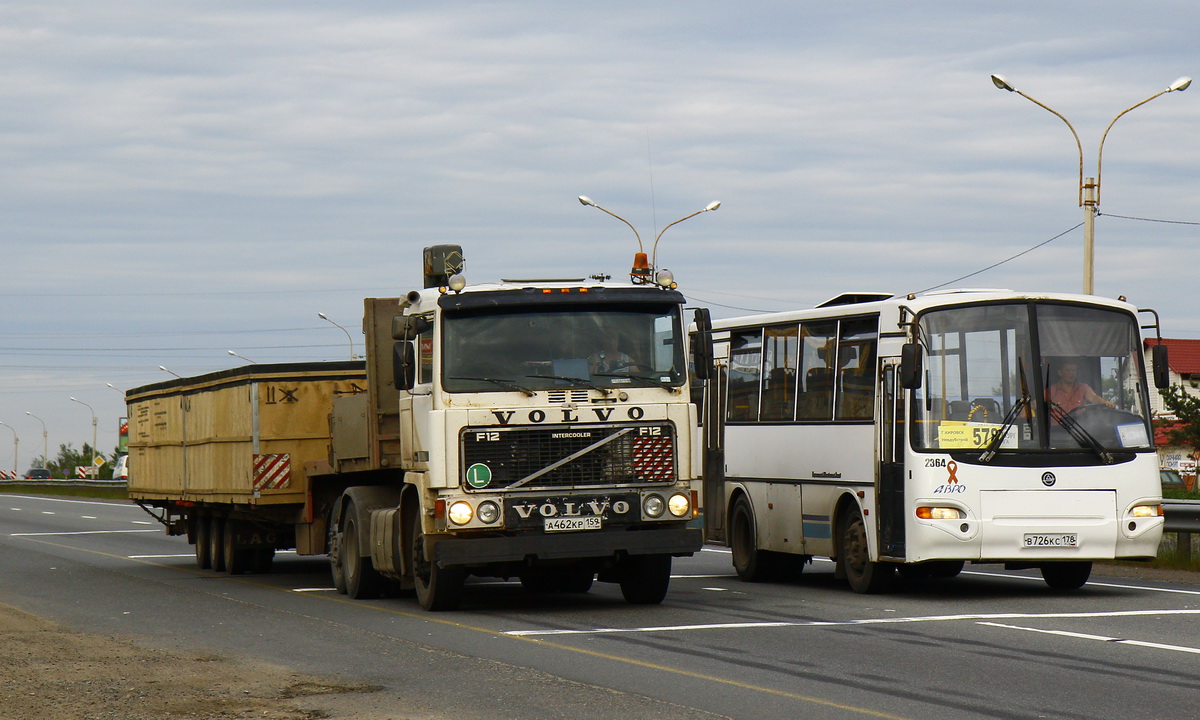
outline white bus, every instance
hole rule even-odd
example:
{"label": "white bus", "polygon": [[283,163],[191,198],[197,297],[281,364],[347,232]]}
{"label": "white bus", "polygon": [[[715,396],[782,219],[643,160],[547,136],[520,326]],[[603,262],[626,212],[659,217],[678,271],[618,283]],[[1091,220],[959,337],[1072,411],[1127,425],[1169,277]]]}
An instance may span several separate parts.
{"label": "white bus", "polygon": [[[714,321],[711,328],[716,367],[704,396],[705,511],[708,540],[730,545],[737,575],[748,581],[774,579],[818,556],[835,559],[837,572],[859,593],[886,590],[897,571],[905,578],[953,577],[969,562],[1003,563],[1010,568],[1038,568],[1051,589],[1075,589],[1087,582],[1094,560],[1154,558],[1164,523],[1137,309],[1127,303],[1090,296],[982,291],[945,291],[903,298],[871,293],[840,296],[814,309]],[[1165,355],[1154,365],[1166,369]]]}

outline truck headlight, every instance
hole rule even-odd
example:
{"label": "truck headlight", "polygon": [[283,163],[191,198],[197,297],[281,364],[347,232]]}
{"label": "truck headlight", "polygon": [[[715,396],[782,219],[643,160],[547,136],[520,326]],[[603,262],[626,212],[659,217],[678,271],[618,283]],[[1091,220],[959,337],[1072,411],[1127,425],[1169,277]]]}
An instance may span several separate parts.
{"label": "truck headlight", "polygon": [[500,511],[499,507],[495,502],[489,501],[483,501],[478,508],[478,518],[482,523],[491,524],[497,522],[500,516]]}
{"label": "truck headlight", "polygon": [[678,518],[683,518],[691,511],[690,500],[686,494],[678,493],[671,496],[668,502],[668,508],[671,514]]}
{"label": "truck headlight", "polygon": [[468,502],[460,500],[452,503],[449,507],[448,512],[449,519],[456,525],[464,525],[470,522],[474,514],[471,506]]}
{"label": "truck headlight", "polygon": [[648,517],[655,518],[661,517],[666,509],[666,505],[662,497],[656,494],[652,494],[645,497],[643,501],[643,511]]}

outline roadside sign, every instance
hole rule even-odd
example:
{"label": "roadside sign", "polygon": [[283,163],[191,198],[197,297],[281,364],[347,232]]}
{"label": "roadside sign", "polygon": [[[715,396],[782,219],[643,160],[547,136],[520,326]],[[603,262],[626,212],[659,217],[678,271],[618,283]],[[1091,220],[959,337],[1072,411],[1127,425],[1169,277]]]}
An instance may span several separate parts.
{"label": "roadside sign", "polygon": [[96,467],[100,467],[104,465],[106,461],[102,456],[96,456],[94,459],[94,463]]}

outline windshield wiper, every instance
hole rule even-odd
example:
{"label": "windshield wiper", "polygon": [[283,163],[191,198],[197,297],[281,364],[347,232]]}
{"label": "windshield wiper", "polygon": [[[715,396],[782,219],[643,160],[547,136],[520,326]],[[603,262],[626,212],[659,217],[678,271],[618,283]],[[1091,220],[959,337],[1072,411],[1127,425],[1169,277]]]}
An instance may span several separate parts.
{"label": "windshield wiper", "polygon": [[664,389],[669,389],[673,387],[669,382],[665,382],[643,374],[621,373],[595,373],[597,376],[608,377],[633,379],[640,380],[652,386],[660,387]]}
{"label": "windshield wiper", "polygon": [[1096,438],[1058,404],[1048,400],[1050,411],[1050,417],[1063,426],[1075,441],[1082,447],[1087,447],[1097,454],[1105,464],[1113,464],[1115,461],[1111,454],[1102,446]]}
{"label": "windshield wiper", "polygon": [[995,456],[997,451],[1013,425],[1020,411],[1025,408],[1027,422],[1032,422],[1030,410],[1031,398],[1028,391],[1028,385],[1022,360],[1018,358],[1018,367],[1021,386],[1021,396],[1008,412],[1003,420],[1000,428],[988,443],[980,457],[980,462],[989,463]]}
{"label": "windshield wiper", "polygon": [[536,395],[534,391],[511,381],[489,377],[472,377],[454,376],[447,379],[456,380],[460,380],[490,382],[507,389],[519,391],[528,396],[532,397]]}
{"label": "windshield wiper", "polygon": [[531,378],[552,379],[576,383],[585,387],[599,391],[606,396],[610,394],[610,390],[602,387],[594,383],[589,379],[570,376],[552,375],[534,374],[525,376]]}

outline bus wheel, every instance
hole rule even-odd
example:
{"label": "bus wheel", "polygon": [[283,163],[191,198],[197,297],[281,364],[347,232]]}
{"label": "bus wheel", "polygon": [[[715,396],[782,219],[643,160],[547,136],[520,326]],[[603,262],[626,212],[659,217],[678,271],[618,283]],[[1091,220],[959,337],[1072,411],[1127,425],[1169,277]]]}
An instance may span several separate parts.
{"label": "bus wheel", "polygon": [[770,554],[757,548],[756,529],[752,509],[748,500],[741,496],[736,502],[731,514],[730,529],[730,539],[732,562],[739,579],[748,582],[762,582],[771,579],[772,574]]}
{"label": "bus wheel", "polygon": [[856,508],[852,508],[845,513],[841,526],[842,530],[838,561],[844,571],[852,590],[858,593],[870,594],[884,591],[894,577],[895,569],[894,565],[870,561],[868,543],[865,524],[861,515]]}
{"label": "bus wheel", "polygon": [[207,516],[202,514],[197,513],[192,516],[192,520],[195,528],[195,547],[196,563],[199,569],[210,569],[212,563],[210,551],[209,539],[210,527]]}
{"label": "bus wheel", "polygon": [[355,508],[350,504],[346,511],[342,542],[339,554],[345,577],[347,594],[354,599],[366,599],[377,598],[382,595],[386,585],[385,579],[374,567],[370,558],[361,556],[362,537]]}
{"label": "bus wheel", "polygon": [[624,599],[631,604],[660,604],[664,599],[669,585],[672,560],[671,555],[636,555],[626,557],[622,564],[619,582]]}
{"label": "bus wheel", "polygon": [[424,538],[419,517],[411,511],[408,515],[408,527],[412,552],[411,564],[414,588],[419,604],[425,609],[431,611],[452,610],[458,607],[462,599],[466,574],[464,569],[459,567],[445,568],[425,559]]}
{"label": "bus wheel", "polygon": [[1044,580],[1049,587],[1055,590],[1072,590],[1080,588],[1088,581],[1092,568],[1092,562],[1088,561],[1066,562],[1051,563],[1041,566],[1041,572]]}

